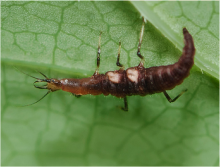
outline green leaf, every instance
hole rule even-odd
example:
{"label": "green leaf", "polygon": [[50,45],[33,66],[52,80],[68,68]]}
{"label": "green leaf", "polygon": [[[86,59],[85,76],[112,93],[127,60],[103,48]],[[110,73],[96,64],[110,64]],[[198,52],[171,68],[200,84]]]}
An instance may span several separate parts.
{"label": "green leaf", "polygon": [[146,23],[141,52],[145,58],[145,67],[165,65],[175,63],[181,55],[183,43],[182,29],[185,25],[194,38],[196,47],[196,64],[193,68],[189,77],[184,80],[183,84],[168,92],[170,96],[174,97],[184,89],[189,89],[174,103],[169,103],[162,93],[143,97],[137,96],[128,97],[129,112],[124,112],[116,106],[123,106],[123,100],[112,96],[96,96],[86,95],[78,99],[66,92],[59,91],[52,93],[36,104],[24,107],[20,107],[34,102],[41,98],[47,91],[33,88],[34,79],[16,70],[14,66],[28,74],[37,77],[42,77],[36,70],[40,71],[49,77],[58,78],[74,77],[79,78],[92,76],[96,67],[96,59],[99,35],[102,30],[101,45],[101,56],[100,73],[118,69],[115,64],[118,50],[118,42],[122,42],[121,56],[120,61],[126,68],[137,65],[141,61],[136,54],[142,20],[139,13],[131,3],[127,2],[15,2],[1,2],[1,118],[2,124],[1,139],[1,165],[10,166],[44,166],[105,165],[152,165],[165,166],[178,165],[191,166],[195,165],[204,166],[218,165],[219,127],[219,90],[216,70],[218,70],[218,26],[219,2],[144,2],[142,6],[149,10],[140,12],[150,20]]}
{"label": "green leaf", "polygon": [[218,52],[219,50],[219,7],[219,2],[190,2],[177,2],[173,3],[159,2],[140,2],[132,1],[133,5],[139,10],[141,14],[149,20],[155,27],[161,31],[163,35],[169,39],[177,48],[181,50],[182,46],[181,35],[181,29],[183,26],[188,28],[193,36],[196,48],[195,65],[197,65],[200,69],[205,71],[214,77],[219,79],[219,61],[217,61],[219,56]]}

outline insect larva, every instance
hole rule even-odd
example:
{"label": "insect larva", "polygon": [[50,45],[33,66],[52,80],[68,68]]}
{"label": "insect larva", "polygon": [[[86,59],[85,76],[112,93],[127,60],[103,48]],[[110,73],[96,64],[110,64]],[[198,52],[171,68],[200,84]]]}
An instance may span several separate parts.
{"label": "insect larva", "polygon": [[48,94],[55,91],[60,90],[66,91],[71,93],[78,97],[85,94],[98,95],[103,94],[106,96],[110,94],[120,98],[124,98],[124,107],[121,107],[123,110],[128,111],[128,107],[127,100],[126,96],[137,95],[146,96],[144,95],[163,92],[165,96],[169,102],[173,102],[179,98],[186,90],[183,91],[177,96],[172,100],[166,91],[172,89],[176,86],[182,83],[185,78],[189,75],[190,70],[193,66],[194,62],[195,49],[193,39],[189,32],[188,32],[186,28],[183,28],[184,42],[185,44],[182,55],[176,63],[171,65],[146,68],[144,68],[144,58],[140,52],[145,23],[144,18],[141,29],[137,53],[137,55],[141,60],[138,66],[132,67],[125,70],[123,66],[119,61],[120,59],[120,54],[121,44],[119,41],[119,46],[117,59],[116,64],[121,69],[114,71],[109,71],[104,74],[99,74],[100,56],[101,33],[100,32],[99,40],[97,56],[97,67],[94,74],[88,78],[76,79],[72,78],[56,79],[52,78],[52,79],[47,78],[44,74],[40,73],[45,77],[45,79],[41,79],[34,77],[32,77],[38,80],[33,83],[42,82],[46,82],[47,84],[43,86],[39,86],[33,85],[37,88],[42,89],[48,89],[48,92],[40,99],[36,103],[42,99]]}

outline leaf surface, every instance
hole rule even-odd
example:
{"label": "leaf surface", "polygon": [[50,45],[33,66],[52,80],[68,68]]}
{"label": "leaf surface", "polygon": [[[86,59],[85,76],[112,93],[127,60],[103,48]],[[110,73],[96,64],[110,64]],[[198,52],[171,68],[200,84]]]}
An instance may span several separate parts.
{"label": "leaf surface", "polygon": [[[172,98],[185,89],[189,90],[175,102],[170,104],[162,93],[143,97],[137,96],[128,97],[129,112],[123,112],[117,106],[123,106],[123,100],[110,96],[94,96],[86,95],[78,99],[68,93],[60,91],[51,93],[37,104],[24,107],[19,106],[30,104],[36,101],[46,93],[44,90],[35,89],[32,84],[34,80],[13,68],[14,66],[28,74],[38,77],[42,77],[36,70],[41,71],[49,77],[58,78],[74,77],[79,78],[91,76],[96,68],[96,58],[99,34],[102,30],[101,45],[101,56],[100,73],[118,69],[115,65],[116,61],[119,41],[122,42],[121,56],[120,61],[126,68],[137,65],[140,61],[136,54],[140,30],[142,22],[139,13],[131,3],[125,2],[2,2],[1,11],[1,103],[1,116],[2,120],[1,137],[1,155],[2,165],[9,166],[49,166],[58,165],[62,166],[85,165],[101,165],[105,166],[112,165],[156,165],[161,166],[182,165],[186,166],[201,165],[205,166],[218,165],[219,103],[219,90],[216,72],[218,57],[218,25],[215,20],[218,19],[218,2],[169,2],[149,3],[144,4],[154,13],[146,14],[150,21],[146,24],[141,51],[145,58],[145,67],[165,65],[175,63],[181,55],[183,44],[182,27],[186,26],[194,38],[196,45],[196,64],[193,68],[189,77],[179,86],[168,92]],[[199,61],[206,65],[212,65],[208,68],[201,67]],[[193,14],[191,10],[195,11],[200,10],[200,14]],[[205,10],[199,8],[207,5]],[[213,50],[209,50],[210,42]],[[171,6],[174,10],[168,10]],[[150,20],[151,16],[156,18]],[[205,70],[204,74],[200,69]],[[160,28],[165,26],[164,30]]]}

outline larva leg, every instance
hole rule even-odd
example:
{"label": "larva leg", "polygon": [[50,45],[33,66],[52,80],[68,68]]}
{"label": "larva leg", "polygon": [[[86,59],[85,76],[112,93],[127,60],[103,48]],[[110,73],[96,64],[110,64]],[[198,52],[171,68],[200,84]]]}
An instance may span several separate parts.
{"label": "larva leg", "polygon": [[128,111],[128,106],[127,97],[124,97],[124,107],[118,106],[117,107],[125,111]]}
{"label": "larva leg", "polygon": [[82,96],[81,95],[77,95],[73,93],[72,93],[74,96],[78,98]]}
{"label": "larva leg", "polygon": [[184,90],[178,95],[173,99],[171,99],[169,95],[168,95],[166,91],[163,92],[165,96],[170,103],[176,101],[183,93],[187,91],[187,89]]}
{"label": "larva leg", "polygon": [[124,66],[119,62],[120,58],[120,54],[121,46],[121,42],[119,42],[119,46],[117,60],[116,64],[118,67],[122,67],[119,69],[124,69]]}
{"label": "larva leg", "polygon": [[124,107],[121,107],[122,110],[127,111],[128,111],[128,107],[127,98],[125,95],[124,100]]}
{"label": "larva leg", "polygon": [[97,54],[97,67],[94,74],[92,75],[98,75],[99,73],[100,59],[100,55],[101,51],[100,46],[101,48],[101,36],[102,32],[100,32],[99,39],[98,49]]}
{"label": "larva leg", "polygon": [[139,58],[140,56],[141,60],[140,65],[142,64],[143,66],[144,62],[144,57],[142,56],[140,51],[143,37],[145,25],[145,21],[143,16],[143,20],[141,29],[139,41],[137,54]]}

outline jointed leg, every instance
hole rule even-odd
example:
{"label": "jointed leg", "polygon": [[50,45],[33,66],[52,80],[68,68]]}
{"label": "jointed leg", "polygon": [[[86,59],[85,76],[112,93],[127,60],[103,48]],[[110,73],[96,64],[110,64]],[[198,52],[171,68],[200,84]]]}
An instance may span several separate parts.
{"label": "jointed leg", "polygon": [[124,107],[118,106],[117,107],[125,111],[128,111],[128,106],[127,97],[124,97]]}
{"label": "jointed leg", "polygon": [[128,107],[127,98],[125,95],[124,100],[124,107],[120,108],[123,109],[121,110],[128,111]]}
{"label": "jointed leg", "polygon": [[100,58],[100,55],[101,51],[100,46],[101,48],[101,36],[102,32],[100,32],[99,39],[98,49],[97,54],[97,67],[94,74],[92,75],[96,75],[99,74]]}
{"label": "jointed leg", "polygon": [[166,91],[163,92],[165,96],[170,103],[176,101],[183,93],[187,91],[187,89],[184,90],[178,95],[173,99],[171,99],[169,95],[168,95]]}
{"label": "jointed leg", "polygon": [[119,61],[120,59],[120,54],[121,46],[121,42],[119,42],[119,46],[117,60],[116,65],[120,67],[121,67],[122,70],[124,67]]}
{"label": "jointed leg", "polygon": [[77,95],[73,93],[72,93],[74,96],[78,98],[82,96],[83,95]]}
{"label": "jointed leg", "polygon": [[145,25],[145,21],[143,16],[143,20],[141,29],[139,41],[137,54],[139,58],[140,56],[141,60],[140,65],[143,65],[144,63],[144,58],[141,54],[140,51],[143,37]]}

